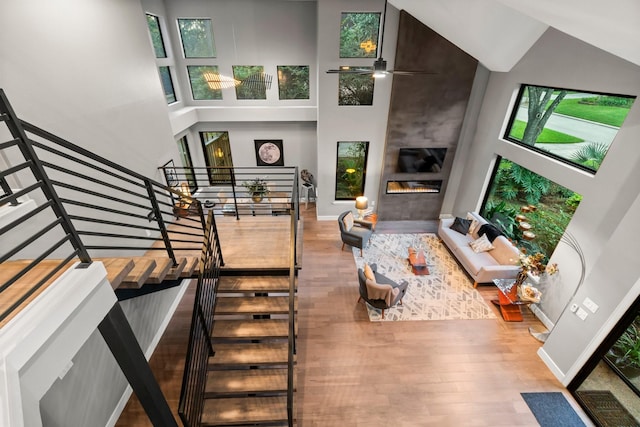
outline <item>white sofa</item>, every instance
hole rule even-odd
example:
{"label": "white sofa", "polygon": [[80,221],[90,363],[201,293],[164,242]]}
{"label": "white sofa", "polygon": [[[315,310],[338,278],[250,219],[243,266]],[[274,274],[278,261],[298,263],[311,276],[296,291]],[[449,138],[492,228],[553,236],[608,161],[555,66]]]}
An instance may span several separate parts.
{"label": "white sofa", "polygon": [[477,253],[473,251],[469,243],[478,238],[477,232],[481,225],[488,222],[476,212],[470,212],[467,217],[476,219],[479,224],[475,231],[471,234],[463,234],[450,228],[455,218],[446,218],[439,220],[438,235],[474,281],[474,288],[480,283],[490,283],[494,279],[516,278],[520,270],[519,263],[519,250],[504,236],[499,236],[491,243],[495,248],[485,252]]}

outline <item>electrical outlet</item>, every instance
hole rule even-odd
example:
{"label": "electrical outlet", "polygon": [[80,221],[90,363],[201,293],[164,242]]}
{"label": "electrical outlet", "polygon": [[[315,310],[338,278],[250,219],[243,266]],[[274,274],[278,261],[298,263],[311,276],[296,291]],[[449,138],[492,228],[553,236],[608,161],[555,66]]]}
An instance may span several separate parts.
{"label": "electrical outlet", "polygon": [[576,310],[576,315],[582,320],[584,321],[587,318],[588,314],[582,307],[579,307],[577,311]]}
{"label": "electrical outlet", "polygon": [[589,310],[593,313],[596,313],[599,307],[595,302],[590,299],[591,298],[586,297],[583,302],[583,305]]}

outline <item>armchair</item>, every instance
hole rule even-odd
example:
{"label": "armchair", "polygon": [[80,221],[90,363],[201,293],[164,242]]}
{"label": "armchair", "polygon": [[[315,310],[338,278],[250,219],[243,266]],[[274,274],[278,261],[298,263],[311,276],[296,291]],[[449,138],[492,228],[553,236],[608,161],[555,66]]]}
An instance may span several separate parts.
{"label": "armchair", "polygon": [[358,268],[359,291],[360,295],[358,302],[363,300],[374,307],[382,310],[382,319],[384,319],[385,310],[397,304],[402,304],[402,300],[408,287],[408,282],[404,281],[399,284],[376,271],[377,265],[372,263],[370,266],[376,281],[367,280],[363,268]]}
{"label": "armchair", "polygon": [[344,249],[344,245],[347,244],[354,247],[360,248],[360,255],[362,256],[363,252],[363,248],[368,242],[373,232],[373,223],[368,221],[355,219],[351,211],[346,211],[339,215],[338,220],[341,235],[342,245],[342,250]]}

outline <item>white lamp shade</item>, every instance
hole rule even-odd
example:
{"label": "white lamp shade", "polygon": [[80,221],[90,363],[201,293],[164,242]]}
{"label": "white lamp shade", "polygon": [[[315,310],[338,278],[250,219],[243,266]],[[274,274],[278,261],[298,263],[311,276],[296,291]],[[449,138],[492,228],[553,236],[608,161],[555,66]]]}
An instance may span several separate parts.
{"label": "white lamp shade", "polygon": [[367,209],[368,207],[368,201],[367,197],[363,196],[360,196],[356,198],[356,203],[355,205],[356,209],[361,210]]}

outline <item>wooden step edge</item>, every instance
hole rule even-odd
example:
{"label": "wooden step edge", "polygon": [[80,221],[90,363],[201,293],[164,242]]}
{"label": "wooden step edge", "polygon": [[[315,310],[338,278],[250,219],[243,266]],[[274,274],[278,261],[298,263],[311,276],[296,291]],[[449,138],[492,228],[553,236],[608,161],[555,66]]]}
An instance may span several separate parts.
{"label": "wooden step edge", "polygon": [[156,267],[156,263],[154,259],[141,257],[134,260],[135,265],[133,270],[127,276],[119,286],[120,289],[127,289],[140,288],[146,281]]}
{"label": "wooden step edge", "polygon": [[199,270],[199,264],[200,258],[196,257],[187,257],[187,263],[181,274],[181,277],[186,278],[190,278],[197,277]]}
{"label": "wooden step edge", "polygon": [[100,258],[95,260],[102,262],[107,272],[107,277],[113,289],[118,288],[130,272],[134,269],[135,265],[134,261],[129,258]]}
{"label": "wooden step edge", "polygon": [[187,258],[182,257],[176,259],[177,265],[171,265],[164,279],[165,280],[176,280],[182,277],[182,273],[187,264]]}
{"label": "wooden step edge", "polygon": [[[205,391],[205,398],[238,396],[267,394],[271,395],[287,393],[288,389],[288,369],[282,368],[249,369],[227,370],[208,370]],[[294,391],[295,393],[296,375],[294,371]]]}
{"label": "wooden step edge", "polygon": [[173,264],[172,260],[169,258],[154,258],[156,265],[149,276],[144,282],[144,284],[159,284],[163,282],[166,276],[171,268]]}
{"label": "wooden step edge", "polygon": [[260,397],[205,399],[204,404],[201,421],[201,426],[255,425],[264,424],[287,423],[287,396],[260,396]]}

